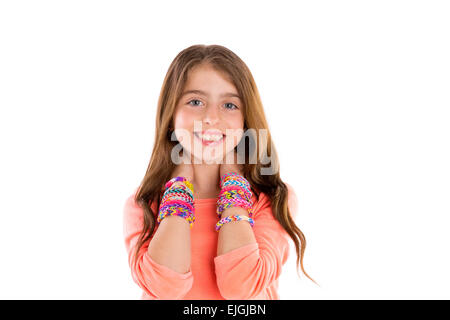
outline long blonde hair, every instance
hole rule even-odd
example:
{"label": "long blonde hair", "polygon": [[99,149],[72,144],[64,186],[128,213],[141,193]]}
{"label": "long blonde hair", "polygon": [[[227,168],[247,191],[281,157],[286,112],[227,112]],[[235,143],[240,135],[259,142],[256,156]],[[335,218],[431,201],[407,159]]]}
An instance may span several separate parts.
{"label": "long blonde hair", "polygon": [[[255,156],[249,148],[244,149],[246,153],[243,168],[243,175],[248,180],[257,199],[261,191],[270,198],[273,215],[294,241],[297,257],[296,263],[298,272],[299,263],[304,274],[311,280],[315,282],[305,271],[303,265],[303,258],[306,245],[306,238],[291,217],[288,206],[288,189],[285,183],[280,179],[278,157],[271,138],[259,93],[252,75],[245,63],[234,53],[225,47],[218,45],[193,45],[181,51],[172,62],[164,79],[159,98],[157,108],[154,146],[146,173],[135,195],[135,200],[144,210],[143,228],[137,243],[135,254],[135,263],[142,245],[151,238],[155,230],[156,214],[150,207],[150,202],[157,204],[159,210],[163,184],[169,179],[176,165],[171,160],[171,151],[178,142],[170,140],[173,123],[173,116],[186,82],[188,73],[194,66],[205,63],[209,64],[218,71],[228,76],[238,91],[243,100],[244,124],[244,130],[251,128],[257,134],[252,138],[258,141],[258,154],[257,161],[247,161]],[[276,174],[260,175],[261,168],[273,167]],[[260,129],[265,129],[265,137],[259,136]],[[262,155],[267,156],[264,161],[260,161]],[[240,143],[246,143],[248,139],[242,139]],[[267,157],[272,161],[267,163]]]}

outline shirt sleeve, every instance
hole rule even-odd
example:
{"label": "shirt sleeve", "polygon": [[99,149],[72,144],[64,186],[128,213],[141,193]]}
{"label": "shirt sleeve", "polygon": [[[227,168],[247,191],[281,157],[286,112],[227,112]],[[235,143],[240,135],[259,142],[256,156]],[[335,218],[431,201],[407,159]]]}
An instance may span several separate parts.
{"label": "shirt sleeve", "polygon": [[[226,299],[233,300],[246,300],[253,299],[272,285],[275,280],[281,275],[282,267],[287,260],[289,255],[289,243],[290,237],[273,215],[270,200],[267,196],[263,195],[263,199],[260,199],[255,206],[253,215],[255,222],[253,229],[255,236],[257,242],[238,248],[214,258],[217,284],[222,296]],[[290,185],[288,185],[288,206],[292,217],[295,218],[297,214],[298,205],[296,194]]]}
{"label": "shirt sleeve", "polygon": [[[150,256],[147,250],[152,237],[144,243],[139,252],[136,264],[134,261],[135,248],[143,226],[143,210],[134,200],[134,193],[126,201],[124,207],[124,233],[125,245],[128,256],[128,260],[134,282],[138,284],[152,300],[171,300],[182,299],[192,287],[193,281],[192,269],[186,274],[179,273],[163,265],[156,263]],[[152,208],[156,209],[156,205]]]}

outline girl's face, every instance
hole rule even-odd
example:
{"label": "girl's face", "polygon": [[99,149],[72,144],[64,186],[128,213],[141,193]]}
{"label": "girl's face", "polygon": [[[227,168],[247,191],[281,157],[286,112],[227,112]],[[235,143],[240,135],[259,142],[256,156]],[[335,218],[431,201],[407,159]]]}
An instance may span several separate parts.
{"label": "girl's face", "polygon": [[174,123],[175,135],[185,151],[189,153],[194,163],[200,163],[195,158],[207,163],[223,160],[225,156],[236,147],[243,135],[244,124],[243,103],[235,87],[224,74],[217,71],[207,64],[196,66],[190,70],[186,84],[174,114]]}

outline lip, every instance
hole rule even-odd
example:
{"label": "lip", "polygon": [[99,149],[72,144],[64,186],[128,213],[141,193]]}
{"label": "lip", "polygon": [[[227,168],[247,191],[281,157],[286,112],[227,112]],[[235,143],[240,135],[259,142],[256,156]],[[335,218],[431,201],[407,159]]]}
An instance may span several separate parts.
{"label": "lip", "polygon": [[[225,136],[225,134],[220,131],[216,130],[203,130],[205,131],[201,131],[202,134],[203,135],[207,134],[212,135],[221,135]],[[199,131],[198,131],[196,132],[195,133],[201,132]]]}
{"label": "lip", "polygon": [[[221,144],[223,141],[225,136],[226,135],[222,134],[222,139],[221,139],[217,141],[213,141],[209,142],[202,139],[196,134],[199,132],[194,132],[194,137],[200,141],[201,141],[202,145],[212,147]],[[207,134],[208,131],[204,131],[205,133],[203,134]],[[211,134],[211,130],[210,133],[208,134]],[[216,133],[217,135],[217,132]]]}

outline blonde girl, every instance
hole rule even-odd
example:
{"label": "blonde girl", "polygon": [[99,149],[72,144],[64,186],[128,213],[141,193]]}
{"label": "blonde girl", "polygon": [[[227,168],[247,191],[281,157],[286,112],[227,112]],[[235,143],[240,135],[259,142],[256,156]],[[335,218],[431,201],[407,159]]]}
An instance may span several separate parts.
{"label": "blonde girl", "polygon": [[297,269],[299,264],[304,274],[312,280],[304,270],[303,259],[306,243],[304,235],[294,222],[297,206],[297,200],[294,190],[280,178],[278,157],[271,138],[260,97],[254,80],[246,64],[232,51],[220,45],[193,45],[181,51],[172,62],[163,83],[157,108],[154,146],[146,173],[138,188],[126,201],[124,209],[124,236],[132,278],[142,290],[142,299],[202,299],[209,300],[232,299],[279,299],[278,280],[289,253],[289,241],[294,241],[297,257]]}

